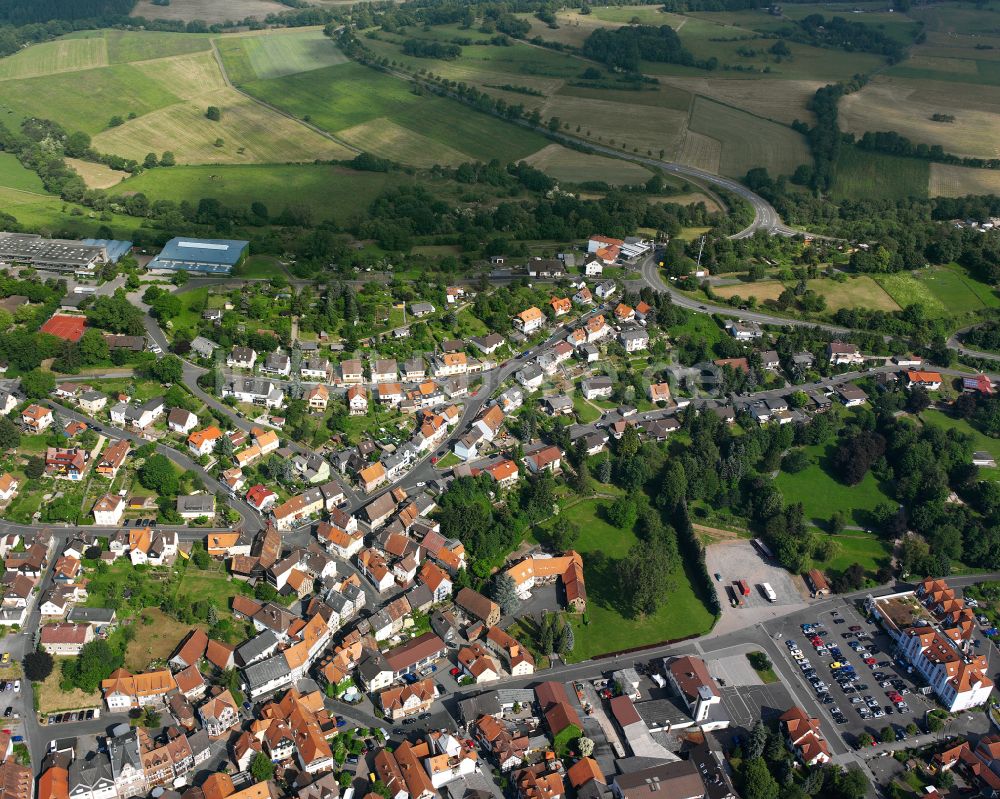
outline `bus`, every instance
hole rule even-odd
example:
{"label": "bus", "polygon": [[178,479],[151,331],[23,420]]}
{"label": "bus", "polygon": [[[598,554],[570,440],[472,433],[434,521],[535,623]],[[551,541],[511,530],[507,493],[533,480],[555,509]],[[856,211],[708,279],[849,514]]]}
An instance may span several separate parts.
{"label": "bus", "polygon": [[766,544],[759,538],[755,538],[752,543],[755,545],[762,554],[769,558],[774,559],[774,554]]}
{"label": "bus", "polygon": [[761,590],[769,602],[774,602],[777,600],[777,596],[775,592],[768,582],[765,582],[760,585]]}

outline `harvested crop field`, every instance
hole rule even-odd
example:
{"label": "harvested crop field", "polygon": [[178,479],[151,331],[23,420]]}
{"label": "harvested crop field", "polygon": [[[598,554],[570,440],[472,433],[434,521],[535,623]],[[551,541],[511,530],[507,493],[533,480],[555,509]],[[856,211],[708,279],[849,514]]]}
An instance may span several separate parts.
{"label": "harvested crop field", "polygon": [[[303,162],[318,159],[339,159],[353,157],[352,151],[296,122],[256,103],[231,89],[221,89],[204,95],[197,100],[173,105],[106,131],[94,138],[94,145],[100,150],[117,153],[140,160],[149,152],[174,151],[178,163],[208,163]],[[222,110],[222,121],[214,122],[206,118],[205,109],[210,104]],[[214,145],[219,138],[222,146]]]}
{"label": "harvested crop field", "polygon": [[806,103],[825,82],[820,81],[798,80],[768,81],[751,81],[734,79],[669,76],[660,79],[661,83],[680,88],[693,94],[697,94],[784,124],[789,124],[796,119],[813,123],[813,114],[806,109]]}
{"label": "harvested crop field", "polygon": [[684,141],[677,159],[681,163],[714,173],[719,173],[722,148],[721,142],[709,136],[689,130],[685,134]]}
{"label": "harvested crop field", "polygon": [[272,13],[280,13],[288,10],[288,6],[269,0],[172,0],[168,6],[156,6],[149,0],[139,0],[132,12],[132,16],[140,16],[150,19],[161,19],[191,21],[200,20],[210,23],[241,20],[249,16],[260,18]]}
{"label": "harvested crop field", "polygon": [[[961,156],[991,159],[1000,156],[1000,138],[996,133],[1000,128],[1000,89],[969,85],[949,84],[951,91],[928,90],[924,81],[885,77],[877,77],[859,92],[845,96],[840,102],[840,117],[843,129],[858,136],[867,131],[894,130],[915,142],[941,146],[945,151]],[[950,123],[932,121],[932,116],[937,113],[951,114],[956,120]],[[983,107],[983,99],[993,101],[994,108]]]}
{"label": "harvested crop field", "polygon": [[714,212],[722,210],[718,202],[708,195],[701,192],[691,192],[677,195],[655,196],[648,197],[648,202],[653,203],[672,203],[682,205],[692,205],[703,202],[709,212]]}
{"label": "harvested crop field", "polygon": [[979,169],[934,163],[930,165],[929,196],[958,197],[968,195],[1000,194],[1000,170]]}
{"label": "harvested crop field", "polygon": [[0,60],[0,79],[33,77],[58,73],[91,69],[108,65],[108,55],[104,40],[100,38],[88,38],[84,39],[64,38],[30,46],[9,57]]}
{"label": "harvested crop field", "polygon": [[589,181],[600,181],[613,185],[622,185],[642,183],[649,179],[653,173],[640,165],[616,159],[576,151],[557,144],[551,144],[525,159],[525,161],[560,181],[570,183],[579,183]]}
{"label": "harvested crop field", "polygon": [[543,117],[556,117],[570,125],[571,130],[580,125],[580,134],[590,140],[617,147],[624,147],[631,151],[636,147],[641,154],[650,149],[655,155],[661,149],[665,150],[665,156],[669,159],[680,149],[687,124],[687,111],[664,108],[643,108],[641,113],[632,113],[624,104],[596,99],[561,96],[553,96],[544,103]]}
{"label": "harvested crop field", "polygon": [[191,100],[207,93],[227,88],[216,60],[211,52],[205,52],[159,59],[134,64],[134,68],[183,99]]}
{"label": "harvested crop field", "polygon": [[88,188],[101,189],[110,188],[130,176],[127,172],[112,169],[102,164],[71,158],[65,158],[66,164],[82,177]]}
{"label": "harvested crop field", "polygon": [[752,167],[766,167],[772,176],[792,174],[797,166],[811,163],[811,157],[803,136],[788,128],[701,97],[697,97],[692,109],[690,125],[691,130],[717,140],[721,145],[720,174],[741,178]]}

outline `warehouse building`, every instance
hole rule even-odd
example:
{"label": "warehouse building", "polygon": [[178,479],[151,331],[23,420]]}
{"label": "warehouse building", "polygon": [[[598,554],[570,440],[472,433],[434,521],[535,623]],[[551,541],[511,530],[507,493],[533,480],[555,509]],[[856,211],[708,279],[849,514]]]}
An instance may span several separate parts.
{"label": "warehouse building", "polygon": [[65,272],[73,272],[86,276],[91,275],[98,266],[115,261],[131,248],[131,242],[93,239],[81,241],[45,238],[36,234],[0,232],[0,266],[30,266],[38,269]]}
{"label": "warehouse building", "polygon": [[249,243],[245,241],[231,240],[211,240],[177,237],[168,241],[161,251],[148,265],[148,269],[171,272],[184,271],[214,274],[227,274],[244,259]]}

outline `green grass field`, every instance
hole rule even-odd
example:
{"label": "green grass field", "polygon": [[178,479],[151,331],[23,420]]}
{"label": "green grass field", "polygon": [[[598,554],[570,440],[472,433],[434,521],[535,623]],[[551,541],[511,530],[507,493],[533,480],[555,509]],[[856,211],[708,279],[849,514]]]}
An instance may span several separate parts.
{"label": "green grass field", "polygon": [[890,295],[901,308],[914,304],[921,304],[929,316],[944,316],[949,313],[949,309],[931,289],[927,283],[908,273],[895,273],[897,274],[881,275],[875,277],[876,282]]}
{"label": "green grass field", "polygon": [[849,198],[885,199],[894,200],[910,197],[922,198],[927,196],[930,167],[927,161],[893,156],[863,151],[854,147],[843,145],[840,149],[840,155],[836,166],[835,181],[832,194],[836,199]]}
{"label": "green grass field", "polygon": [[0,81],[0,110],[7,107],[20,117],[34,116],[51,119],[60,123],[68,130],[95,134],[106,129],[112,116],[127,117],[131,112],[140,115],[177,103],[180,99],[131,65],[116,65],[74,72],[71,79],[62,74],[57,74]]}
{"label": "green grass field", "polygon": [[36,173],[25,168],[12,153],[0,152],[0,186],[27,192],[34,192],[40,194],[46,193],[41,180]]}
{"label": "green grass field", "polygon": [[968,276],[964,269],[955,263],[947,266],[936,266],[914,272],[913,276],[927,287],[931,294],[940,301],[950,314],[958,314],[977,311],[986,308],[1000,308],[1000,300],[993,288]]}
{"label": "green grass field", "polygon": [[321,29],[309,29],[255,36],[223,37],[216,40],[225,68],[232,81],[238,85],[256,80],[270,79],[344,63],[348,60]]}
{"label": "green grass field", "polygon": [[389,187],[411,181],[407,176],[395,173],[360,172],[328,165],[284,165],[262,164],[241,166],[204,165],[200,166],[180,166],[169,169],[150,170],[115,186],[112,193],[143,192],[150,197],[180,201],[186,199],[196,202],[201,198],[215,198],[227,205],[247,207],[255,200],[263,201],[272,215],[277,215],[286,207],[304,205],[310,207],[315,220],[331,219],[340,221],[354,213],[364,212],[377,195]]}
{"label": "green grass field", "polygon": [[859,563],[870,574],[874,573],[880,566],[885,564],[889,558],[889,553],[884,543],[874,535],[850,531],[833,537],[839,548],[837,554],[827,561],[815,562],[815,566],[825,572],[842,572],[855,563]]}
{"label": "green grass field", "polygon": [[[575,647],[570,659],[576,662],[605,653],[706,632],[712,626],[712,618],[693,590],[688,576],[682,571],[674,575],[675,586],[664,606],[654,615],[638,619],[625,619],[615,607],[619,589],[614,574],[614,562],[625,556],[637,539],[634,533],[613,527],[604,520],[600,510],[607,500],[585,500],[564,509],[560,515],[570,519],[580,527],[581,534],[575,549],[583,555],[588,596],[587,625],[574,616]],[[606,560],[599,562],[589,556],[602,552]]]}
{"label": "green grass field", "polygon": [[[525,157],[545,146],[547,141],[539,135],[474,111],[448,99],[415,95],[406,82],[357,64],[349,63],[273,79],[248,83],[243,88],[255,96],[301,118],[308,118],[315,124],[332,133],[343,131],[356,132],[360,126],[375,123],[370,127],[364,127],[362,139],[351,139],[354,144],[391,158],[399,158],[398,148],[390,145],[404,143],[407,131],[425,138],[429,146],[441,146],[443,157],[453,159],[457,153],[472,159],[509,161]],[[377,139],[380,128],[403,129],[402,137],[397,134],[381,141]]]}
{"label": "green grass field", "polygon": [[129,31],[107,30],[102,32],[106,41],[109,61],[114,64],[149,60],[207,51],[212,48],[208,35],[147,31]]}
{"label": "green grass field", "polygon": [[806,518],[821,526],[828,522],[835,511],[846,511],[849,515],[848,524],[864,526],[867,520],[866,511],[870,511],[880,504],[894,502],[883,490],[874,476],[869,472],[859,484],[852,486],[844,485],[833,477],[829,471],[828,460],[833,454],[834,444],[807,446],[804,451],[811,457],[812,465],[794,475],[781,471],[774,482],[784,497],[786,503],[802,502]]}

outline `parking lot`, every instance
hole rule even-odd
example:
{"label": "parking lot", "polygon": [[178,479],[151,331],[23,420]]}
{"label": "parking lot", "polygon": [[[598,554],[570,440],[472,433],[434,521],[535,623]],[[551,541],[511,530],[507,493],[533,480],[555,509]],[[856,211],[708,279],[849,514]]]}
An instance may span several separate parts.
{"label": "parking lot", "polygon": [[[722,615],[713,632],[717,635],[737,631],[807,606],[806,599],[808,595],[801,579],[762,556],[749,540],[718,542],[705,548],[707,569],[713,575],[715,587],[722,609]],[[745,580],[750,590],[749,596],[740,595],[743,605],[732,608],[727,586],[738,592],[734,581]],[[760,587],[765,583],[769,584],[776,596],[775,601],[768,601]]]}
{"label": "parking lot", "polygon": [[776,647],[785,659],[781,670],[793,673],[801,686],[813,699],[824,718],[848,744],[853,745],[861,734],[867,732],[877,739],[886,725],[895,730],[899,741],[907,739],[906,726],[915,720],[919,725],[925,712],[935,706],[933,698],[921,695],[919,679],[908,674],[904,663],[893,658],[893,642],[875,624],[867,622],[858,609],[847,603],[837,602],[818,612],[797,614],[794,620],[787,620],[774,635]]}

